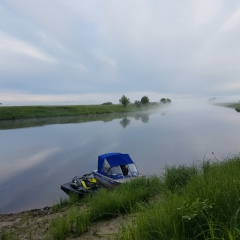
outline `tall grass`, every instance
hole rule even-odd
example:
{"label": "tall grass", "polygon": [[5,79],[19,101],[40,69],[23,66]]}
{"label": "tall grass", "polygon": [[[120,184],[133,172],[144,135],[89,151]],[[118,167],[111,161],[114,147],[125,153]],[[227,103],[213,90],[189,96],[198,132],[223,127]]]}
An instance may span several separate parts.
{"label": "tall grass", "polygon": [[149,178],[141,177],[142,178],[135,179],[130,182],[127,182],[119,186],[112,191],[108,191],[103,189],[93,198],[91,198],[91,210],[92,218],[95,220],[109,219],[110,218],[122,214],[129,213],[135,211],[135,210],[139,203],[148,202],[150,198],[162,192],[166,191],[164,185],[161,180],[157,177],[153,177]]}
{"label": "tall grass", "polygon": [[87,231],[90,221],[90,217],[89,212],[85,211],[80,212],[76,207],[72,207],[74,208],[71,208],[67,216],[63,217],[59,217],[53,220],[50,231],[51,237],[51,239],[56,239],[62,240],[66,238],[66,237],[70,235],[74,236],[78,236],[82,234]]}
{"label": "tall grass", "polygon": [[165,169],[165,175],[164,173],[165,179],[165,183],[167,188],[172,192],[180,190],[187,185],[191,178],[195,176],[197,173],[197,167],[193,165],[194,166],[187,166],[181,165],[177,167],[175,166],[167,166]]}
{"label": "tall grass", "polygon": [[2,231],[4,232],[0,232],[0,239],[3,240],[18,240],[19,238],[16,233],[10,232],[12,231]]}
{"label": "tall grass", "polygon": [[163,182],[157,177],[147,178],[144,177],[135,179],[130,182],[125,183],[111,191],[104,189],[100,189],[98,193],[93,196],[90,196],[85,199],[85,202],[87,202],[88,208],[84,210],[80,210],[80,208],[75,207],[70,210],[67,216],[58,218],[54,220],[51,226],[51,239],[64,239],[68,236],[72,235],[74,236],[78,236],[85,232],[92,223],[96,221],[109,219],[117,216],[120,214],[131,213],[135,211],[138,207],[140,203],[145,203],[149,201],[151,197],[162,192],[166,191]]}
{"label": "tall grass", "polygon": [[[216,163],[204,162],[196,175],[195,169],[189,180],[182,185],[182,191],[173,191],[169,194],[160,202],[143,209],[138,214],[132,225],[125,227],[119,237],[119,239],[131,239],[136,240],[149,239],[202,239],[240,239],[240,180],[239,176],[240,168],[240,158],[237,156],[230,159],[226,159],[225,161]],[[183,170],[175,168],[176,173]],[[175,175],[173,170],[170,175]]]}

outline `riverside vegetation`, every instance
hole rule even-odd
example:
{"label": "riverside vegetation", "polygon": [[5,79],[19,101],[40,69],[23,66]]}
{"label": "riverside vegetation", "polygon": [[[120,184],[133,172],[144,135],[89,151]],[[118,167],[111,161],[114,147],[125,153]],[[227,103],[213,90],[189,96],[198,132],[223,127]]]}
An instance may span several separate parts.
{"label": "riverside vegetation", "polygon": [[[64,208],[64,215],[60,214],[51,220],[46,232],[40,238],[36,238],[32,235],[32,239],[69,239],[75,237],[82,236],[78,239],[85,239],[84,234],[88,231],[90,227],[100,222],[115,219],[119,216],[128,216],[127,220],[123,221],[117,233],[112,235],[106,235],[103,239],[132,240],[150,240],[161,239],[165,240],[174,239],[178,240],[195,239],[225,239],[233,240],[240,239],[240,180],[239,176],[240,168],[240,156],[233,156],[220,161],[216,160],[204,160],[200,165],[183,166],[167,166],[163,176],[158,176],[142,177],[121,185],[113,190],[100,189],[97,193],[80,200],[76,198],[72,197],[67,201],[63,200],[51,208],[53,212],[61,213]],[[2,228],[0,238],[3,239],[20,239],[22,229],[17,229],[16,232]],[[30,221],[26,216],[26,221]]]}
{"label": "riverside vegetation", "polygon": [[233,108],[238,112],[240,112],[240,102],[235,102],[233,103],[223,103],[219,104],[219,105],[227,107]]}
{"label": "riverside vegetation", "polygon": [[56,117],[67,116],[71,116],[88,115],[93,114],[116,113],[120,113],[137,111],[151,109],[149,108],[159,107],[160,103],[150,103],[146,105],[142,105],[130,104],[124,107],[119,104],[113,104],[91,105],[75,105],[69,106],[71,105],[65,106],[0,106],[0,120],[13,120],[17,119],[36,118]]}

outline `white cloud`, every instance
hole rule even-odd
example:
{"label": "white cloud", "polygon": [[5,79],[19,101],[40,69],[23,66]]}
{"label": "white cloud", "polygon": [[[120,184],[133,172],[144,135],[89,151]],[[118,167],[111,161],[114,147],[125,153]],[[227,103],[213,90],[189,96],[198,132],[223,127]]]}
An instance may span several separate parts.
{"label": "white cloud", "polygon": [[0,51],[8,52],[13,53],[26,55],[26,56],[37,59],[38,60],[45,61],[50,63],[54,63],[57,61],[37,48],[25,42],[12,37],[0,32]]}
{"label": "white cloud", "polygon": [[98,60],[103,63],[108,65],[110,67],[116,67],[117,65],[116,61],[105,53],[100,49],[94,49],[93,52],[97,60]]}
{"label": "white cloud", "polygon": [[222,27],[222,29],[221,30],[225,32],[226,30],[226,32],[236,30],[238,30],[240,25],[240,9],[237,9],[227,20]]}
{"label": "white cloud", "polygon": [[193,23],[196,25],[203,25],[211,23],[215,18],[219,16],[219,15],[223,9],[224,5],[224,1],[222,0],[210,0],[212,1],[206,0],[202,0],[200,1],[191,1],[191,2],[193,9],[193,13],[192,15],[193,19]]}

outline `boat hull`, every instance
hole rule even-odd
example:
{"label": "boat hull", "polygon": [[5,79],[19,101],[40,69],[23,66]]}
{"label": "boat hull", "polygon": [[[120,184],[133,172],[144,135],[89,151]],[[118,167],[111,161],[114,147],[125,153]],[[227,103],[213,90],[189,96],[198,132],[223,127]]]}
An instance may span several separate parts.
{"label": "boat hull", "polygon": [[131,180],[131,178],[127,178],[117,179],[118,180],[110,178],[99,173],[95,170],[91,172],[93,173],[93,174],[99,184],[106,188],[113,188],[127,181]]}

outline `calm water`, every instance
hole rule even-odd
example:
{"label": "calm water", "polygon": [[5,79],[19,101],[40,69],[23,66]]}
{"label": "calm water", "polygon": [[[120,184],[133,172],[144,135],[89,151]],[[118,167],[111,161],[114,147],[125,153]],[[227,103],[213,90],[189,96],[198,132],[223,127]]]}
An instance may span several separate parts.
{"label": "calm water", "polygon": [[205,158],[216,158],[220,159],[233,154],[240,154],[240,114],[233,109],[210,105],[207,101],[189,101],[187,102],[176,102],[155,112],[147,112],[140,114],[104,116],[100,118],[67,118],[27,121],[20,121],[8,123],[0,123],[0,213],[16,212],[34,208],[40,208],[58,202],[61,197],[66,197],[65,193],[60,190],[60,184],[70,181],[75,175],[79,176],[97,168],[97,156],[107,152],[116,152],[129,153],[135,162],[140,172],[145,175],[162,174],[166,165],[190,164],[200,162]]}

